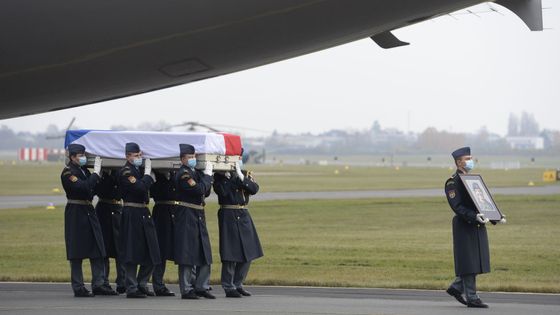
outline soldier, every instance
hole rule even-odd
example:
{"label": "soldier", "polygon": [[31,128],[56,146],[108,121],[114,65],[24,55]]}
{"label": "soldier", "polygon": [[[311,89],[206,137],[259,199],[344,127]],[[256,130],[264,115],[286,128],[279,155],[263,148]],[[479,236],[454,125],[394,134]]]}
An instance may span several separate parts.
{"label": "soldier", "polygon": [[[154,292],[149,290],[147,284],[153,270],[153,266],[161,263],[159,248],[154,224],[147,205],[149,201],[149,188],[155,182],[155,177],[151,172],[151,162],[149,158],[145,160],[143,176],[140,169],[142,162],[142,153],[137,143],[127,143],[125,148],[127,163],[119,172],[118,181],[123,201],[123,206],[120,233],[120,258],[126,269],[126,286],[127,298],[144,298],[148,296],[155,296]],[[139,271],[136,269],[140,265]]]}
{"label": "soldier", "polygon": [[[71,272],[71,284],[75,297],[92,297],[96,295],[116,295],[115,291],[103,285],[104,273],[103,259],[106,255],[100,224],[92,204],[95,188],[100,179],[101,161],[99,157],[95,158],[94,174],[90,173],[86,166],[87,159],[85,155],[85,146],[77,144],[70,144],[67,149],[69,154],[69,164],[62,170],[61,181],[66,194],[67,200],[64,217],[65,225],[65,238],[67,258],[70,262]],[[90,261],[92,278],[92,293],[85,288],[83,280],[82,261],[88,257]]]}
{"label": "soldier", "polygon": [[[468,307],[481,308],[488,308],[488,305],[483,303],[476,292],[476,275],[490,272],[490,266],[488,238],[485,224],[490,221],[478,212],[464,185],[459,177],[459,174],[466,174],[474,168],[474,162],[471,156],[471,151],[468,146],[457,150],[452,153],[457,169],[456,173],[445,182],[445,192],[450,206],[455,213],[452,223],[455,272],[456,278],[447,290],[447,293]],[[505,219],[502,219],[501,223],[505,223]],[[466,302],[462,295],[466,295]]]}
{"label": "soldier", "polygon": [[249,196],[258,193],[259,187],[251,173],[241,170],[241,163],[237,161],[235,172],[215,173],[214,178],[214,191],[218,196],[220,207],[218,214],[220,245],[220,255],[222,263],[221,283],[227,297],[251,296],[251,294],[243,288],[243,282],[246,277],[252,260],[263,256],[262,248],[252,219],[248,210]]}
{"label": "soldier", "polygon": [[117,174],[116,170],[104,170],[102,179],[97,186],[96,191],[99,198],[95,209],[100,222],[102,232],[107,255],[104,260],[105,274],[104,283],[106,287],[110,287],[109,282],[110,267],[109,258],[114,258],[116,270],[116,290],[120,295],[126,291],[125,280],[125,269],[123,264],[121,264],[118,253],[118,240],[120,225],[122,210],[122,203],[117,180]]}
{"label": "soldier", "polygon": [[[204,171],[194,170],[197,162],[195,155],[195,148],[188,144],[180,144],[180,157],[182,165],[175,175],[174,180],[176,191],[177,206],[175,210],[175,236],[174,240],[175,254],[175,262],[178,266],[179,272],[179,282],[182,299],[196,299],[203,297],[210,299],[216,299],[209,291],[210,267],[212,261],[211,247],[207,229],[204,208],[205,204],[204,199],[210,194],[212,183],[212,164],[207,163]],[[196,270],[193,281],[193,266]]]}
{"label": "soldier", "polygon": [[153,210],[153,218],[156,228],[161,259],[161,264],[155,265],[152,277],[152,282],[156,296],[175,296],[175,293],[171,291],[166,287],[163,279],[166,268],[166,260],[174,261],[174,249],[173,242],[174,234],[173,227],[175,200],[175,188],[171,176],[175,174],[167,170],[166,172],[156,172],[156,181],[150,188],[151,195],[155,202]]}

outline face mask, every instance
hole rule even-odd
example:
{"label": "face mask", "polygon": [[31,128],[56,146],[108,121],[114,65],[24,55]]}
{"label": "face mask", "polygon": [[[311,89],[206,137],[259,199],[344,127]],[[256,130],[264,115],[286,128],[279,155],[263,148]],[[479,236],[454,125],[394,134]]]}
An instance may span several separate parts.
{"label": "face mask", "polygon": [[196,158],[191,158],[187,160],[187,166],[191,168],[195,168],[196,164],[197,164],[197,162]]}
{"label": "face mask", "polygon": [[86,156],[83,156],[79,157],[79,165],[82,166],[86,165],[87,161],[87,157]]}
{"label": "face mask", "polygon": [[137,167],[140,167],[142,164],[142,158],[138,157],[140,158],[135,158],[134,157],[133,162],[132,164]]}
{"label": "face mask", "polygon": [[242,170],[243,167],[243,161],[241,160],[239,160],[239,165]]}
{"label": "face mask", "polygon": [[472,160],[467,160],[465,163],[465,167],[464,167],[467,171],[471,172],[470,171],[474,169],[475,165],[474,166],[474,161]]}

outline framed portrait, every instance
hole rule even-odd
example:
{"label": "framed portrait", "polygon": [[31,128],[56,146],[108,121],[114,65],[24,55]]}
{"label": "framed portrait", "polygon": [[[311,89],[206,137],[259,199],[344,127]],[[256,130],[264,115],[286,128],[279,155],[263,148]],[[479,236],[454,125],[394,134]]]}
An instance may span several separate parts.
{"label": "framed portrait", "polygon": [[498,221],[503,217],[501,212],[495,203],[490,193],[481,176],[476,174],[459,174],[460,177],[470,196],[474,203],[477,208],[478,212],[483,214],[487,218],[491,221]]}

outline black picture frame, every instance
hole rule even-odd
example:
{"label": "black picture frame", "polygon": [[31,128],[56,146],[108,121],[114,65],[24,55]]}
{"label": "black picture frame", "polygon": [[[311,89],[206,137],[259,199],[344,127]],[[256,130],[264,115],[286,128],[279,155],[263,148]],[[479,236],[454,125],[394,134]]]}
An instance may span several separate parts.
{"label": "black picture frame", "polygon": [[465,187],[469,195],[473,201],[479,213],[482,213],[487,218],[491,221],[498,221],[502,219],[503,215],[493,199],[488,189],[481,176],[477,174],[460,174],[459,176]]}

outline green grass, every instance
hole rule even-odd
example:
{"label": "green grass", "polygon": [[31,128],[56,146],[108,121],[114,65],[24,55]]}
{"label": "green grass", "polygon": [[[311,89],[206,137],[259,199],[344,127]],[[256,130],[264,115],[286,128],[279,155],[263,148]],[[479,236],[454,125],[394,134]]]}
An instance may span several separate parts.
{"label": "green grass", "polygon": [[[248,165],[249,169],[253,170],[263,192],[294,191],[326,191],[351,190],[404,189],[433,188],[442,188],[444,182],[454,171],[447,168],[420,168],[406,167],[397,169],[386,167],[357,167],[351,166],[347,169],[343,166],[293,165]],[[34,194],[38,195],[63,194],[59,175],[64,165],[58,164],[19,164],[17,165],[0,165],[0,195],[27,195]],[[484,169],[478,170],[483,176],[487,184],[491,187],[526,186],[531,181],[536,185],[543,185],[542,176],[544,169],[534,168],[525,168],[517,170],[496,170]],[[58,193],[52,190],[59,189]]]}
{"label": "green grass", "polygon": [[[254,263],[247,279],[247,284],[341,286],[403,288],[444,289],[454,277],[451,234],[452,213],[443,198],[410,198],[406,199],[276,201],[253,203],[251,211],[263,244],[265,256]],[[508,217],[508,225],[489,226],[492,272],[478,278],[479,290],[549,292],[560,293],[560,243],[558,239],[558,224],[560,220],[560,196],[527,197],[497,196],[496,201]],[[63,209],[50,210],[31,208],[24,209],[0,210],[0,280],[69,281],[69,268],[65,256],[63,233]],[[220,270],[217,234],[216,204],[208,206],[208,224],[216,262],[213,266],[212,283],[218,283]],[[166,277],[169,282],[177,282],[176,268],[170,263]]]}

